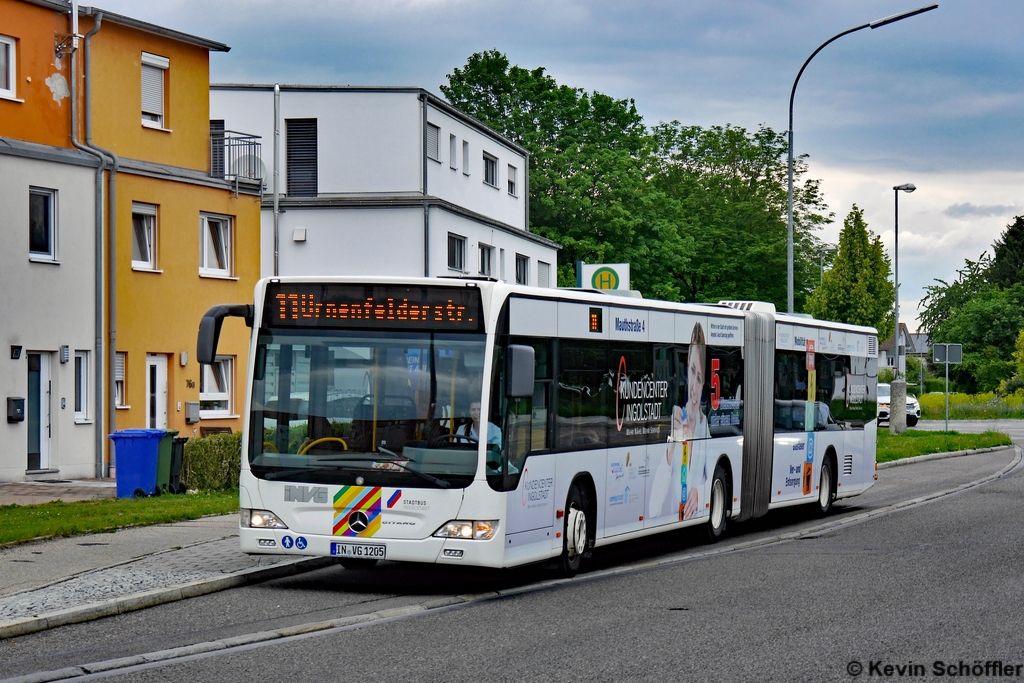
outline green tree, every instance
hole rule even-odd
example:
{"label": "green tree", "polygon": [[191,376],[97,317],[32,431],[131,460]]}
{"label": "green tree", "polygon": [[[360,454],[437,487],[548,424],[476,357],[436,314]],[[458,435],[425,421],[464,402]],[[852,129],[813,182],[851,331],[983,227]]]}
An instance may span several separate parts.
{"label": "green tree", "polygon": [[935,341],[941,343],[962,343],[964,348],[963,363],[950,367],[950,374],[965,391],[993,391],[999,386],[1000,382],[1012,376],[1015,368],[1013,360],[1017,339],[1024,324],[1024,283],[1019,283],[1009,288],[987,287],[972,298],[939,325],[933,335]]}
{"label": "green tree", "polygon": [[[654,126],[652,132],[656,148],[656,172],[652,175],[654,184],[682,206],[683,234],[692,237],[697,257],[682,275],[680,285],[684,301],[716,301],[720,299],[757,299],[771,301],[784,310],[787,304],[786,280],[787,136],[764,126],[753,132],[735,126],[685,126],[675,121]],[[817,180],[802,180],[807,171],[806,158],[800,157],[795,164],[794,221],[795,263],[795,304],[801,311],[807,295],[817,283],[820,240],[812,233],[831,220]]]}
{"label": "green tree", "polygon": [[1016,216],[1011,224],[1007,225],[1005,230],[993,245],[993,258],[989,268],[988,280],[1000,287],[1009,287],[1016,283],[1024,281],[1024,216]]}
{"label": "green tree", "polygon": [[921,330],[931,336],[957,311],[979,294],[991,286],[987,279],[992,258],[984,251],[976,262],[966,258],[964,267],[958,270],[957,278],[951,283],[935,278],[936,284],[925,286],[925,295],[921,300],[919,318]]}
{"label": "green tree", "polygon": [[894,326],[894,287],[891,279],[891,262],[882,245],[880,237],[870,231],[863,217],[863,211],[854,204],[844,223],[832,268],[824,275],[822,283],[809,298],[808,311],[818,318],[875,327],[883,338]]}

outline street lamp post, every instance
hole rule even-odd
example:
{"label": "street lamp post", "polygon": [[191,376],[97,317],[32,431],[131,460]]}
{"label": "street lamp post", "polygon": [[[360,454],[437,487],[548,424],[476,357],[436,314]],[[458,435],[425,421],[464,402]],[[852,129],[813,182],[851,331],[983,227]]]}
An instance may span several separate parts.
{"label": "street lamp post", "polygon": [[802,74],[810,62],[823,48],[843,36],[868,28],[875,29],[937,8],[939,4],[931,4],[914,10],[894,15],[849,29],[834,36],[819,46],[807,59],[799,71],[792,87],[789,106],[788,147],[788,177],[787,262],[787,281],[788,313],[794,313],[794,238],[793,215],[793,168],[794,164],[793,149],[793,107],[796,89]]}
{"label": "street lamp post", "polygon": [[900,377],[899,310],[898,246],[898,197],[900,191],[910,193],[916,190],[916,186],[912,182],[893,187],[895,200],[894,241],[894,305],[895,313],[894,356],[893,379],[890,386],[890,402],[889,425],[891,434],[902,434],[906,432],[906,382]]}
{"label": "street lamp post", "polygon": [[916,190],[916,186],[912,183],[905,184],[893,187],[895,200],[894,233],[894,284],[895,294],[894,298],[895,322],[894,347],[894,379],[899,379],[899,360],[900,356],[899,349],[899,289],[898,266],[898,196],[900,191],[911,193]]}

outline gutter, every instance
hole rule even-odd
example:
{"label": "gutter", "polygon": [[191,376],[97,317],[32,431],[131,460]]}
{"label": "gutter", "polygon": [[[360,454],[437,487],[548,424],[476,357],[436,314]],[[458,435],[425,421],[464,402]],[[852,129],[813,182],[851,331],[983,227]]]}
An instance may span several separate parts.
{"label": "gutter", "polygon": [[[107,158],[97,149],[78,140],[78,104],[77,85],[78,81],[77,58],[77,7],[72,5],[72,22],[75,46],[71,54],[70,78],[71,114],[71,142],[74,147],[95,157],[98,161],[95,175],[94,256],[94,317],[95,337],[94,344],[95,374],[95,407],[94,411],[95,451],[95,478],[104,477],[104,449],[105,443],[103,405],[103,280],[102,249],[103,241],[103,174],[107,167]],[[98,22],[86,37],[86,45],[99,28]]]}
{"label": "gutter", "polygon": [[[104,15],[102,11],[90,10],[95,22],[93,29],[86,35],[84,55],[85,71],[85,110],[86,146],[98,151],[110,159],[111,166],[108,178],[108,189],[107,272],[108,277],[107,288],[108,344],[107,350],[108,400],[109,416],[107,426],[110,433],[116,429],[116,242],[116,177],[119,167],[119,158],[112,152],[93,144],[92,139],[91,88],[92,78],[91,74],[90,43],[92,36],[100,30]],[[112,468],[116,468],[115,453],[112,448],[104,474],[109,477]]]}
{"label": "gutter", "polygon": [[[427,103],[428,95],[422,91],[419,96],[421,111],[421,189],[424,200],[428,195],[428,170],[427,129],[428,124]],[[430,259],[429,250],[430,243],[429,214],[429,202],[423,201],[423,225],[424,277],[430,277],[429,266]]]}

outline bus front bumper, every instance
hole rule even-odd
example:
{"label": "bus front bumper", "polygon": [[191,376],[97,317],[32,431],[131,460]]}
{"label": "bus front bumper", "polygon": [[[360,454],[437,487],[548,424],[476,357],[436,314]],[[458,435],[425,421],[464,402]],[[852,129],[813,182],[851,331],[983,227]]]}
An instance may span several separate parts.
{"label": "bus front bumper", "polygon": [[499,532],[490,540],[466,540],[431,537],[424,539],[365,538],[306,534],[289,529],[264,529],[239,527],[241,551],[251,555],[308,556],[334,557],[340,559],[354,556],[345,553],[354,550],[367,559],[385,559],[391,561],[414,562],[494,567],[502,567],[504,535]]}

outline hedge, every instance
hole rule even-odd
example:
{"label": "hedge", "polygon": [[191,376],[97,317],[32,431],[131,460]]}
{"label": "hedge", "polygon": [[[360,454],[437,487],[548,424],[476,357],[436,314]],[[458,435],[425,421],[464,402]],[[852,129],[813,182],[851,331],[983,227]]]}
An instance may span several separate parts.
{"label": "hedge", "polygon": [[222,490],[237,488],[239,484],[242,433],[217,434],[202,438],[193,438],[186,441],[181,475],[183,482],[188,489],[201,491]]}

